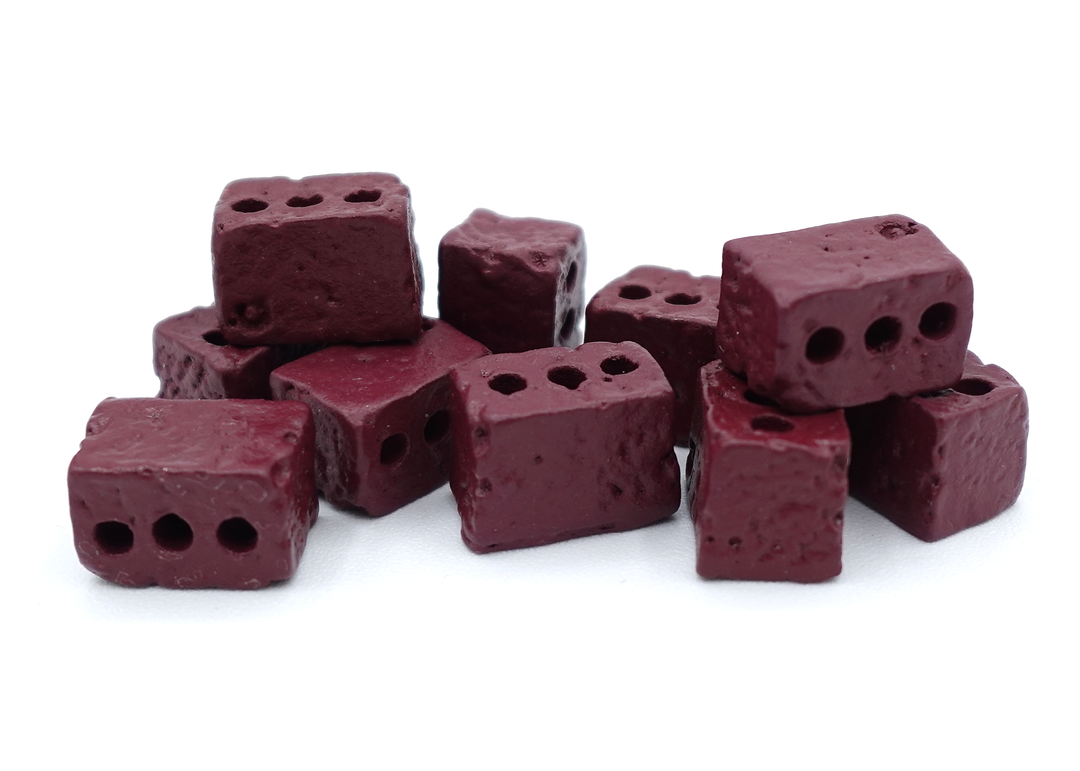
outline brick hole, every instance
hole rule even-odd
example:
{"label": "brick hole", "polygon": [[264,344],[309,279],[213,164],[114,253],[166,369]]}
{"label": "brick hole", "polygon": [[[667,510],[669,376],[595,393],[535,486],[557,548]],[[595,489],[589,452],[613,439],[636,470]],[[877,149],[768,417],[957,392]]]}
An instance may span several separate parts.
{"label": "brick hole", "polygon": [[450,415],[447,409],[440,409],[433,413],[427,420],[425,424],[423,433],[425,442],[430,445],[434,445],[446,437],[449,432],[450,426]]}
{"label": "brick hole", "polygon": [[313,206],[323,202],[323,196],[319,194],[315,194],[307,197],[299,196],[294,196],[287,201],[286,205],[292,208],[301,208]]}
{"label": "brick hole", "polygon": [[603,372],[609,375],[615,376],[627,374],[637,369],[639,365],[635,362],[624,356],[613,356],[602,361],[600,366]]}
{"label": "brick hole", "polygon": [[691,295],[684,293],[676,293],[665,298],[665,302],[668,304],[677,305],[694,305],[701,301],[701,296],[697,295]]}
{"label": "brick hole", "polygon": [[878,319],[868,326],[864,335],[864,341],[867,349],[873,353],[884,353],[893,350],[900,341],[903,326],[898,318],[885,316]]}
{"label": "brick hole", "polygon": [[756,405],[775,408],[778,408],[778,404],[764,395],[759,394],[750,389],[746,389],[743,394],[744,399],[749,402]]}
{"label": "brick hole", "polygon": [[562,366],[551,369],[547,374],[547,378],[551,382],[571,390],[576,390],[587,378],[585,374],[578,368],[570,366]]}
{"label": "brick hole", "polygon": [[380,451],[380,463],[385,466],[394,466],[400,463],[403,459],[408,449],[408,439],[404,433],[396,433],[386,438],[382,443]]}
{"label": "brick hole", "polygon": [[213,330],[202,335],[203,340],[215,346],[225,346],[227,344],[222,334],[219,330]]}
{"label": "brick hole", "polygon": [[161,548],[168,551],[179,552],[183,551],[190,547],[193,541],[193,532],[191,526],[181,517],[173,513],[169,513],[158,519],[152,527],[152,534],[155,541]]}
{"label": "brick hole", "polygon": [[738,549],[742,543],[742,539],[736,536],[729,539],[728,544],[733,548]]}
{"label": "brick hole", "polygon": [[576,262],[572,262],[564,280],[565,291],[568,293],[572,292],[576,286],[578,277],[578,266]]}
{"label": "brick hole", "polygon": [[628,285],[622,287],[619,292],[619,297],[624,299],[637,300],[645,299],[651,296],[652,292],[646,287],[638,285]]}
{"label": "brick hole", "polygon": [[134,536],[130,527],[123,523],[115,521],[99,522],[94,528],[93,537],[95,542],[101,550],[108,554],[117,555],[126,553],[133,547]]}
{"label": "brick hole", "polygon": [[235,553],[245,553],[254,549],[258,541],[258,534],[252,523],[241,517],[233,517],[222,522],[217,529],[217,539],[220,545],[226,549]]}
{"label": "brick hole", "polygon": [[358,190],[344,196],[344,201],[351,203],[365,203],[377,201],[381,196],[381,191],[375,190]]}
{"label": "brick hole", "polygon": [[782,417],[775,415],[760,415],[753,418],[750,423],[752,429],[758,431],[763,431],[780,433],[792,431],[794,428],[794,424]]}
{"label": "brick hole", "polygon": [[233,203],[231,208],[235,211],[241,213],[253,213],[264,210],[270,205],[266,201],[250,198]]}
{"label": "brick hole", "polygon": [[527,384],[524,378],[515,374],[506,373],[498,375],[493,378],[489,382],[489,387],[494,390],[505,395],[510,395],[526,388]]}
{"label": "brick hole", "polygon": [[958,383],[953,389],[957,392],[971,396],[979,396],[987,394],[994,390],[995,386],[991,383],[985,380],[976,378],[965,378]]}
{"label": "brick hole", "polygon": [[821,364],[826,363],[836,358],[842,350],[844,345],[844,335],[840,330],[833,327],[822,327],[813,333],[807,341],[805,352],[806,358],[813,363]]}
{"label": "brick hole", "polygon": [[577,317],[577,309],[571,308],[568,312],[559,332],[559,338],[563,340],[567,339],[573,334],[576,327]]}
{"label": "brick hole", "polygon": [[940,339],[951,333],[955,325],[956,315],[956,308],[952,303],[935,303],[925,310],[920,319],[919,330],[924,337],[931,339]]}

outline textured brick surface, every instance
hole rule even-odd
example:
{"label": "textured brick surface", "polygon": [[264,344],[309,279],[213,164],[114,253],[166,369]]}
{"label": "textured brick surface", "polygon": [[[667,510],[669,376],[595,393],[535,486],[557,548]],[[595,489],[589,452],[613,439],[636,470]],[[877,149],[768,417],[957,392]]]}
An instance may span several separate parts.
{"label": "textured brick surface", "polygon": [[87,436],[69,467],[68,486],[75,545],[80,560],[89,570],[110,581],[129,586],[159,585],[176,588],[256,588],[293,576],[319,509],[314,477],[314,428],[310,411],[303,405],[243,400],[110,399],[99,404],[88,424]]}
{"label": "textured brick surface", "polygon": [[698,398],[691,434],[687,479],[688,503],[695,529],[698,573],[707,578],[819,582],[840,574],[843,510],[846,500],[850,439],[841,410],[805,416],[786,414],[749,391],[747,384],[715,362],[701,369]]}
{"label": "textured brick surface", "polygon": [[662,371],[646,351],[636,343],[588,343],[576,349],[553,348],[487,357],[456,368],[452,374],[454,454],[450,483],[462,518],[462,539],[475,552],[534,546],[591,534],[632,529],[664,519],[674,513],[680,504],[679,469],[673,449],[673,393]]}
{"label": "textured brick surface", "polygon": [[497,353],[522,351],[558,345],[571,345],[578,341],[577,326],[584,308],[585,243],[582,228],[568,223],[529,218],[509,218],[478,208],[465,222],[444,235],[439,247],[439,316]]}
{"label": "textured brick surface", "polygon": [[968,354],[961,380],[948,389],[907,398],[896,397],[845,411],[852,434],[851,493],[916,537],[926,541],[938,540],[993,518],[1015,502],[1022,488],[1026,463],[1026,443],[1028,432],[1028,405],[1024,390],[1006,371],[994,365],[983,365],[974,354]]}
{"label": "textured brick surface", "polygon": [[215,296],[222,333],[229,343],[240,345],[353,342],[415,339],[420,333],[421,276],[412,231],[413,218],[408,188],[394,175],[371,173],[320,176],[294,180],[282,177],[234,181],[225,188],[215,210],[212,242]]}
{"label": "textured brick surface", "polygon": [[926,226],[898,214],[826,225],[787,233],[736,239],[725,244],[717,335],[720,357],[728,368],[746,376],[752,388],[773,398],[790,411],[808,412],[874,402],[891,395],[908,395],[949,386],[960,378],[972,320],[972,280],[963,265]]}
{"label": "textured brick surface", "polygon": [[333,346],[276,369],[271,378],[274,398],[298,400],[307,403],[314,413],[317,435],[316,477],[328,501],[336,505],[360,509],[373,517],[387,514],[441,486],[447,479],[450,452],[449,413],[450,389],[448,375],[451,367],[489,353],[485,347],[441,321],[425,320],[425,329],[416,342],[357,346]]}
{"label": "textured brick surface", "polygon": [[673,388],[676,397],[675,426],[676,443],[687,444],[690,419],[699,370],[705,364],[717,358],[715,335],[720,284],[718,277],[695,277],[684,271],[652,266],[640,266],[605,286],[590,301],[586,310],[585,341],[633,341],[643,346],[661,366]]}

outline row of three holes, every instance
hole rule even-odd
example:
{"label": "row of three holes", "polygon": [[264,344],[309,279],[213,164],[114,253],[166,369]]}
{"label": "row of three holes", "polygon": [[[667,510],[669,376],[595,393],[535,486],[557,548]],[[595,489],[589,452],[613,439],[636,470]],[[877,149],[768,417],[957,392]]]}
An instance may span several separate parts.
{"label": "row of three holes", "polygon": [[[264,210],[270,206],[268,202],[260,199],[248,198],[234,203],[231,208],[235,211],[241,213],[253,213]],[[343,197],[344,201],[351,203],[370,203],[378,200],[381,195],[380,191],[374,190],[358,190]],[[286,201],[286,205],[292,208],[300,208],[314,206],[324,201],[323,196],[317,193],[308,197],[294,196]]]}
{"label": "row of three holes", "polygon": [[[193,530],[186,520],[172,512],[159,518],[152,527],[152,537],[159,547],[167,551],[182,552],[192,545],[194,538]],[[235,553],[245,553],[255,548],[258,540],[258,532],[245,518],[235,517],[224,521],[217,527],[217,540],[221,546]],[[117,555],[130,551],[134,544],[134,533],[127,524],[116,521],[99,522],[94,529],[94,540],[105,553]]]}
{"label": "row of three holes", "polygon": [[[547,378],[551,382],[571,390],[576,390],[587,378],[584,372],[574,366],[559,366],[548,371]],[[505,395],[513,394],[526,388],[528,383],[521,375],[507,373],[495,376],[489,382],[489,387],[496,391]],[[625,356],[613,356],[603,360],[600,365],[601,370],[608,376],[617,376],[626,374],[637,369],[639,365]],[[606,377],[605,381],[610,381],[611,377]]]}

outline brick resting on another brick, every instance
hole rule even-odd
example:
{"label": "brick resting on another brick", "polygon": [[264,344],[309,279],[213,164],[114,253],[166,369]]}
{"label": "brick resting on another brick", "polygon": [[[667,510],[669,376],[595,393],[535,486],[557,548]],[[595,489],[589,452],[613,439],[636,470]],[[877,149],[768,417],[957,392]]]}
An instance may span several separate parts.
{"label": "brick resting on another brick", "polygon": [[308,531],[318,515],[318,500],[314,476],[315,431],[310,410],[304,405],[245,400],[173,400],[145,399],[108,399],[99,404],[89,422],[86,436],[68,471],[70,510],[77,553],[84,566],[104,579],[127,586],[159,585],[174,588],[256,588],[293,576],[304,550]]}
{"label": "brick resting on another brick", "polygon": [[408,188],[391,174],[370,173],[317,176],[296,180],[283,177],[238,180],[227,185],[215,209],[212,244],[215,300],[224,339],[232,345],[362,342],[415,339],[421,331],[421,276],[413,234],[413,217]]}
{"label": "brick resting on another brick", "polygon": [[416,343],[396,343],[361,346],[345,345],[326,348],[277,369],[270,375],[273,398],[304,401],[314,412],[317,437],[316,478],[328,501],[336,505],[362,510],[366,515],[381,516],[396,510],[441,486],[447,479],[450,456],[449,371],[454,366],[488,354],[487,348],[441,321],[425,320],[425,329]]}
{"label": "brick resting on another brick", "polygon": [[968,353],[962,378],[950,388],[906,398],[892,397],[881,402],[846,410],[853,443],[850,480],[852,494],[911,534],[925,541],[936,541],[993,518],[1013,504],[1020,494],[1025,474],[1028,427],[1028,404],[1024,390],[1008,372],[995,365],[984,365],[974,354]]}
{"label": "brick resting on another brick", "polygon": [[785,233],[732,240],[725,244],[717,336],[720,357],[728,368],[747,377],[751,388],[772,398],[790,411],[809,412],[874,402],[892,395],[908,396],[923,391],[946,388],[960,378],[972,320],[972,281],[965,267],[926,226],[898,214],[850,221]]}
{"label": "brick resting on another brick", "polygon": [[811,582],[820,582],[840,574],[843,513],[848,489],[847,474],[851,444],[841,409],[807,416],[787,414],[749,389],[746,383],[724,368],[719,361],[702,367],[687,464],[687,495],[697,543],[697,573],[706,578]]}
{"label": "brick resting on another brick", "polygon": [[590,301],[586,310],[585,341],[634,341],[643,346],[661,366],[673,388],[676,397],[675,436],[677,443],[686,445],[699,370],[705,364],[717,359],[715,335],[720,279],[712,276],[696,277],[684,271],[652,266],[639,266],[602,288]]}
{"label": "brick resting on another brick", "polygon": [[462,520],[462,538],[469,548],[478,553],[541,545],[580,536],[638,528],[669,517],[680,507],[679,468],[673,448],[672,421],[675,397],[659,365],[637,343],[587,343],[576,349],[550,348],[514,354],[494,355],[459,366],[451,373],[454,458],[450,482]]}
{"label": "brick resting on another brick", "polygon": [[446,234],[439,244],[439,316],[496,353],[517,352],[558,345],[573,345],[578,341],[577,328],[584,306],[585,243],[582,228],[572,224],[541,219],[505,217],[479,208],[463,223]]}

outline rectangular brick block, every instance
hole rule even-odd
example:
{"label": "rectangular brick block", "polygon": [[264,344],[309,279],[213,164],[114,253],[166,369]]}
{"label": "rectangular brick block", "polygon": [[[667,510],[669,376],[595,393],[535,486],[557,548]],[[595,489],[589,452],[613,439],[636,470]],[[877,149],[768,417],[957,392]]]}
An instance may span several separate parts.
{"label": "rectangular brick block", "polygon": [[673,448],[673,393],[661,369],[642,347],[634,343],[596,342],[575,349],[555,348],[491,356],[459,366],[452,372],[454,455],[450,484],[462,518],[462,538],[468,547],[478,553],[546,544],[575,537],[641,527],[671,516],[680,505],[679,468]]}
{"label": "rectangular brick block", "polygon": [[809,415],[787,414],[749,389],[744,382],[715,361],[701,369],[697,406],[691,431],[687,478],[688,504],[695,528],[698,573],[705,578],[808,582],[823,581],[840,574],[843,512],[846,500],[850,439],[841,410]]}
{"label": "rectangular brick block", "polygon": [[908,396],[922,391],[946,388],[960,378],[972,320],[972,281],[965,267],[926,226],[899,214],[850,221],[779,234],[736,239],[725,243],[717,335],[720,357],[728,368],[747,377],[751,387],[792,411],[809,412],[876,402],[890,395]]}
{"label": "rectangular brick block", "polygon": [[686,445],[699,370],[705,364],[717,358],[716,342],[717,308],[720,291],[720,278],[710,276],[696,277],[684,271],[652,266],[639,266],[605,286],[590,301],[586,310],[585,341],[633,341],[643,346],[663,369],[675,393],[675,437],[678,444]]}
{"label": "rectangular brick block", "polygon": [[319,509],[314,477],[314,427],[310,410],[304,405],[242,400],[107,399],[98,406],[88,424],[87,436],[68,468],[68,489],[76,550],[83,565],[104,579],[127,586],[159,585],[174,588],[256,588],[293,576]]}
{"label": "rectangular brick block", "polygon": [[283,177],[238,180],[227,185],[215,209],[212,244],[214,288],[222,335],[232,345],[357,342],[415,339],[420,334],[422,284],[413,233],[413,218],[408,188],[393,174],[369,173],[318,176],[295,180]]}
{"label": "rectangular brick block", "polygon": [[572,224],[532,218],[509,218],[478,208],[466,221],[446,234],[439,245],[439,316],[496,353],[516,352],[558,345],[573,345],[577,340],[577,325],[584,307],[585,240],[582,228]]}
{"label": "rectangular brick block", "polygon": [[962,378],[953,387],[906,398],[893,397],[878,403],[852,408],[846,411],[853,442],[850,482],[852,494],[911,534],[925,541],[936,541],[993,518],[1017,501],[1025,477],[1028,406],[1025,392],[1012,376],[996,365],[984,365],[974,354],[968,353]]}
{"label": "rectangular brick block", "polygon": [[423,333],[415,343],[396,343],[362,346],[333,346],[276,369],[270,378],[274,399],[303,401],[314,413],[317,437],[316,478],[328,501],[336,505],[361,510],[369,516],[383,516],[440,487],[447,479],[450,452],[449,371],[454,366],[488,354],[487,348],[441,321],[425,320]]}

